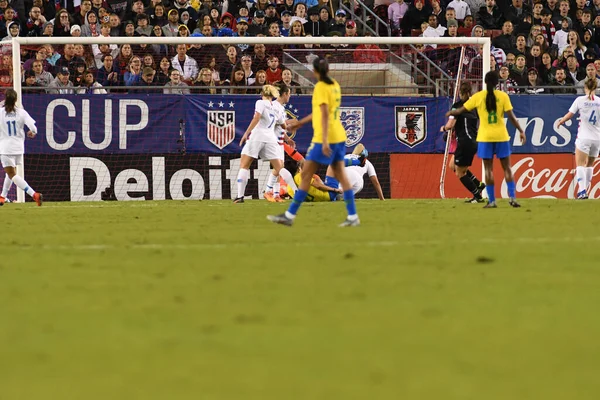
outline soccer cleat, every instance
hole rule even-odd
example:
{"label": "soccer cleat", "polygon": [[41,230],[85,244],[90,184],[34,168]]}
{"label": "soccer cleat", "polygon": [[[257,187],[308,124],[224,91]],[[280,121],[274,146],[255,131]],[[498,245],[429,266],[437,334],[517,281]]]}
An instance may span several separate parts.
{"label": "soccer cleat", "polygon": [[585,189],[577,193],[577,199],[588,199],[587,191]]}
{"label": "soccer cleat", "polygon": [[242,203],[244,203],[244,197],[238,197],[233,200],[234,205],[235,204]]}
{"label": "soccer cleat", "polygon": [[272,192],[265,192],[263,195],[265,199],[269,202],[276,202],[276,201]]}
{"label": "soccer cleat", "polygon": [[9,202],[9,200],[1,196],[0,197],[0,206],[3,206],[5,202]]}
{"label": "soccer cleat", "polygon": [[347,218],[344,222],[339,225],[339,227],[353,227],[360,226],[360,220],[357,218],[353,220],[351,220]]}
{"label": "soccer cleat", "polygon": [[515,200],[517,199],[511,198],[509,201],[509,205],[514,208],[518,208],[522,206]]}
{"label": "soccer cleat", "polygon": [[279,196],[274,196],[274,202],[278,203],[282,203],[285,201]]}
{"label": "soccer cleat", "polygon": [[485,201],[482,197],[473,197],[473,198],[465,200],[465,203],[469,203],[473,204],[482,203]]}
{"label": "soccer cleat", "polygon": [[497,208],[497,206],[495,202],[489,202],[482,208]]}
{"label": "soccer cleat", "polygon": [[36,193],[38,192],[34,193],[33,198],[37,205],[38,206],[42,206],[43,200],[43,195],[40,193]]}
{"label": "soccer cleat", "polygon": [[292,226],[293,222],[293,219],[288,218],[285,214],[282,214],[278,215],[268,215],[267,218],[270,221],[274,223],[279,224],[286,226]]}

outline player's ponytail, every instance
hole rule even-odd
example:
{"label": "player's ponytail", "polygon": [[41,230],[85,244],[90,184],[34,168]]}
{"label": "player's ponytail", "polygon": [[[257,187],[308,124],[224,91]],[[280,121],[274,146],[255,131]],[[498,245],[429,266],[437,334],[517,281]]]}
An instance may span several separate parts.
{"label": "player's ponytail", "polygon": [[9,89],[6,91],[5,98],[4,106],[6,113],[15,112],[17,100],[17,92],[13,89]]}
{"label": "player's ponytail", "polygon": [[280,94],[279,90],[275,86],[271,85],[264,85],[261,91],[261,95],[264,97],[268,97],[272,99],[274,98],[278,98]]}
{"label": "player's ponytail", "polygon": [[314,71],[318,73],[319,75],[319,80],[324,82],[329,85],[333,84],[333,80],[328,76],[329,68],[329,66],[327,60],[323,58],[318,58],[313,61],[313,65]]}
{"label": "player's ponytail", "polygon": [[486,110],[489,112],[496,112],[496,100],[494,92],[495,88],[499,82],[499,77],[497,71],[489,71],[485,76],[485,81],[487,93],[486,96]]}
{"label": "player's ponytail", "polygon": [[589,100],[593,100],[593,96],[597,87],[597,80],[594,78],[590,79],[585,80],[585,88],[588,92],[588,98]]}

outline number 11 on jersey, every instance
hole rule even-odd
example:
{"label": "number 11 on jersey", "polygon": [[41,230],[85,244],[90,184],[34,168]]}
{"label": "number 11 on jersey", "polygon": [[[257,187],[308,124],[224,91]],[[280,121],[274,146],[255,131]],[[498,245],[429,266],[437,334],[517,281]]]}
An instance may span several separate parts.
{"label": "number 11 on jersey", "polygon": [[16,121],[14,120],[10,121],[7,121],[8,135],[9,136],[17,136]]}

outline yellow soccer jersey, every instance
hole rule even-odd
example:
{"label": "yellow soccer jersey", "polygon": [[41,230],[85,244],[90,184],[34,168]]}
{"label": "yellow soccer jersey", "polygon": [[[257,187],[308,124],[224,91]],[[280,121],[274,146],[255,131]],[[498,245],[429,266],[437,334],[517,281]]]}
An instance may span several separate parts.
{"label": "yellow soccer jersey", "polygon": [[341,103],[341,90],[338,82],[334,80],[333,84],[329,85],[324,82],[320,81],[315,85],[312,101],[312,121],[314,134],[312,142],[317,143],[323,143],[321,105],[328,104],[329,119],[328,132],[328,143],[332,144],[346,142],[346,132],[340,120],[339,110]]}
{"label": "yellow soccer jersey", "polygon": [[[329,192],[317,189],[311,185],[308,191],[308,194],[306,198],[306,202],[322,202],[331,201],[330,197]],[[294,180],[297,186],[299,186],[301,181],[301,177],[300,172],[294,176]],[[294,193],[288,185],[288,193],[293,199]],[[311,181],[311,184],[314,179],[314,177]]]}
{"label": "yellow soccer jersey", "polygon": [[496,111],[489,113],[486,108],[486,100],[487,90],[483,90],[473,95],[463,106],[469,111],[476,109],[479,117],[480,123],[477,138],[477,142],[505,142],[510,140],[510,138],[505,124],[504,117],[504,113],[513,109],[509,96],[504,92],[498,90],[494,90],[494,94],[496,98]]}

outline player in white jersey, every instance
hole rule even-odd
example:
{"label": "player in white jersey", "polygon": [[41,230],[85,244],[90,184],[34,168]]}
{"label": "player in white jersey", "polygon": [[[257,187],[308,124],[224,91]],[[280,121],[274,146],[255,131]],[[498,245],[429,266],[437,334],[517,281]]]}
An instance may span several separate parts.
{"label": "player in white jersey", "polygon": [[285,128],[285,118],[277,110],[274,105],[274,99],[279,97],[279,91],[275,86],[269,85],[263,85],[261,92],[262,99],[256,102],[254,116],[240,142],[240,146],[243,146],[241,156],[240,169],[237,176],[237,183],[238,193],[233,203],[243,203],[245,190],[250,174],[250,167],[253,161],[259,158],[265,160],[269,160],[278,174],[283,165],[280,153],[280,147],[274,130],[275,124]]}
{"label": "player in white jersey", "polygon": [[576,99],[565,116],[560,119],[557,126],[560,126],[572,118],[575,114],[579,113],[579,124],[576,142],[575,141],[576,174],[576,178],[578,185],[577,199],[587,199],[588,195],[587,190],[591,182],[593,175],[593,165],[600,152],[600,99],[594,94],[598,84],[595,79],[588,79],[585,83],[585,96],[581,96]]}
{"label": "player in white jersey", "polygon": [[[25,110],[16,106],[17,102],[17,93],[12,89],[7,89],[4,104],[0,109],[0,160],[8,178],[35,200],[38,206],[42,206],[42,195],[34,191],[22,177],[16,175],[16,166],[22,163],[25,137],[35,138],[37,131],[35,122]],[[26,135],[24,129],[25,125],[29,129]]]}
{"label": "player in white jersey", "polygon": [[[354,194],[360,193],[364,186],[364,175],[367,174],[375,188],[379,199],[381,200],[385,200],[381,186],[374,167],[368,159],[368,152],[362,144],[358,144],[355,148],[352,154],[349,154],[344,157],[346,174],[351,185]],[[333,171],[329,166],[326,173],[325,185],[336,187],[341,187],[334,177]]]}
{"label": "player in white jersey", "polygon": [[[280,196],[280,191],[279,176],[281,176],[294,193],[297,188],[292,175],[286,168],[281,167],[278,172],[274,165],[273,169],[267,180],[264,195],[265,199],[271,202],[283,202]],[[280,95],[273,104],[280,118],[286,120],[286,113],[284,105],[288,103],[291,93],[290,88],[282,84],[279,88]],[[279,147],[279,159],[283,165],[285,156],[284,147],[285,142],[295,147],[293,140],[289,138],[285,130],[279,125],[274,126],[274,133],[277,139]]]}

